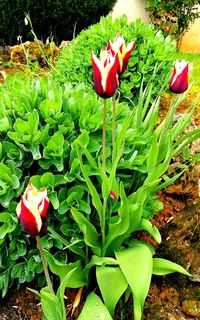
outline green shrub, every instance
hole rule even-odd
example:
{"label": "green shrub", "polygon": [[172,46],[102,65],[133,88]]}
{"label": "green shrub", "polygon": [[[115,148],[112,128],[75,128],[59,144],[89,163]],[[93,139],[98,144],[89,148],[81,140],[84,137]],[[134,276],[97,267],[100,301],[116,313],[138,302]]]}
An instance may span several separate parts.
{"label": "green shrub", "polygon": [[[120,79],[120,85],[119,90],[121,94],[121,99],[132,100],[133,104],[137,103],[141,81],[143,80],[145,88],[150,79],[154,83],[153,88],[152,97],[157,96],[161,89],[167,73],[171,70],[175,50],[175,46],[170,37],[164,38],[161,33],[157,33],[153,26],[144,24],[139,20],[127,25],[127,18],[123,17],[116,19],[113,23],[111,15],[105,18],[102,18],[100,22],[90,27],[86,30],[81,32],[79,36],[65,49],[59,58],[56,67],[58,72],[54,72],[54,79],[62,83],[67,82],[71,82],[74,86],[82,82],[86,84],[89,91],[92,87],[92,82],[91,51],[98,55],[101,49],[105,48],[109,39],[113,41],[117,34],[123,35],[126,42],[130,42],[136,39],[137,43],[135,48],[130,58],[127,70]],[[153,71],[155,76],[152,80],[152,75]]]}
{"label": "green shrub", "polygon": [[49,36],[53,36],[55,41],[59,43],[63,40],[68,40],[72,39],[74,30],[76,35],[83,29],[94,23],[99,22],[100,16],[108,14],[111,10],[116,0],[105,0],[97,1],[89,0],[85,1],[75,0],[58,0],[54,1],[50,0],[43,1],[33,0],[18,0],[14,1],[8,0],[0,0],[0,44],[16,44],[18,34],[22,36],[24,41],[32,39],[29,26],[25,26],[24,21],[25,13],[29,13],[30,15],[34,30],[37,36],[45,41]]}
{"label": "green shrub", "polygon": [[163,29],[165,32],[174,34],[178,41],[178,49],[180,44],[181,38],[184,34],[191,26],[191,25],[200,15],[198,8],[200,1],[198,0],[172,0],[168,1],[162,0],[147,0],[147,9],[149,12],[152,21],[157,25],[159,29]]}

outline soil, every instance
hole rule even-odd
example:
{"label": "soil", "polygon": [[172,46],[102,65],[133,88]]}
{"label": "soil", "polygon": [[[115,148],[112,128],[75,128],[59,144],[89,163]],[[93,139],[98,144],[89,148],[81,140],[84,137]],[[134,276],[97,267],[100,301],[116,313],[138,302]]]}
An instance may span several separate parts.
{"label": "soil", "polygon": [[[158,194],[164,205],[164,210],[154,215],[153,223],[160,229],[162,237],[162,244],[156,245],[148,235],[143,232],[137,236],[148,241],[155,245],[156,249],[156,256],[169,259],[181,265],[192,274],[190,278],[177,273],[162,277],[153,277],[148,296],[145,303],[144,314],[144,320],[195,320],[200,319],[200,244],[199,240],[200,232],[200,165],[198,164],[188,169],[190,170],[174,184]],[[6,297],[0,301],[0,320],[42,320],[42,310],[39,302],[39,298],[30,292],[25,285],[19,287],[13,286]],[[114,320],[127,320],[132,319],[132,300],[127,302],[120,301],[117,308]],[[68,290],[66,293],[67,299],[66,306],[68,313],[67,320],[72,319],[77,319],[80,309],[76,310],[72,316],[71,311],[71,306],[77,294],[77,290]],[[186,109],[194,101],[198,94],[198,90],[195,89],[189,93],[188,97],[177,110],[178,113],[184,113]],[[172,96],[166,95],[162,98],[160,117],[165,116]],[[193,125],[199,127],[200,125],[200,102],[197,102],[194,114]],[[196,144],[190,148],[196,148],[197,153],[200,149],[200,143],[198,140]],[[35,288],[35,284],[28,284],[30,288]]]}

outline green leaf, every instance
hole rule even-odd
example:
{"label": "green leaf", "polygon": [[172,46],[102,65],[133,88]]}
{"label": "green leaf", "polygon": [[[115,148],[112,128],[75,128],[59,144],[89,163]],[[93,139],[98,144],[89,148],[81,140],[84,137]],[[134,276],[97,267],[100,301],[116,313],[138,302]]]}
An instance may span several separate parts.
{"label": "green leaf", "polygon": [[85,216],[76,209],[72,207],[71,212],[74,219],[77,223],[81,231],[83,232],[84,236],[85,243],[89,246],[90,246],[94,254],[100,255],[101,253],[101,247],[99,241],[99,235],[96,230],[94,226],[85,218]]}
{"label": "green leaf", "polygon": [[48,227],[48,231],[50,231],[50,232],[55,238],[56,239],[60,240],[62,244],[63,243],[65,245],[65,249],[68,249],[85,259],[85,255],[82,249],[77,246],[76,247],[76,243],[81,242],[78,240],[75,242],[71,243],[65,239],[53,229],[49,226]]}
{"label": "green leaf", "polygon": [[100,267],[96,266],[96,272],[97,282],[103,298],[105,304],[111,315],[114,316],[114,313],[116,305],[120,298],[127,288],[128,284],[122,272],[119,267]]}
{"label": "green leaf", "polygon": [[114,240],[122,235],[128,230],[130,221],[129,215],[130,213],[130,208],[131,204],[126,196],[122,182],[120,185],[120,191],[121,205],[118,211],[118,217],[116,222],[114,223],[110,222],[109,225],[108,233],[106,237],[106,243],[104,248],[102,249],[106,252],[107,248],[109,250],[118,249],[112,245],[112,244]]}
{"label": "green leaf", "polygon": [[77,320],[95,320],[97,319],[112,320],[112,318],[104,304],[103,304],[101,300],[95,293],[91,293],[87,298],[83,308]]}
{"label": "green leaf", "polygon": [[47,262],[51,271],[52,272],[60,277],[60,283],[70,271],[76,268],[76,272],[69,277],[68,286],[71,288],[78,288],[85,285],[85,281],[83,271],[81,266],[81,262],[79,260],[73,263],[67,264],[65,264],[61,263],[51,255],[48,251],[44,250],[44,255]]}
{"label": "green leaf", "polygon": [[153,263],[152,257],[152,253],[148,246],[143,243],[136,241],[131,248],[120,251],[116,251],[115,254],[116,258],[119,263],[119,266],[131,289],[133,294],[134,300],[134,312],[135,320],[141,320],[143,311],[144,302],[148,293],[150,285],[152,273]]}
{"label": "green leaf", "polygon": [[92,267],[95,266],[100,266],[113,265],[118,266],[118,263],[116,259],[109,257],[100,257],[93,255],[90,262],[87,264],[84,270],[86,277],[87,280],[89,277],[89,273]]}
{"label": "green leaf", "polygon": [[54,186],[55,179],[54,175],[50,172],[47,172],[43,174],[40,179],[41,185],[44,187]]}
{"label": "green leaf", "polygon": [[153,272],[151,272],[155,275],[163,275],[170,274],[176,272],[182,273],[183,274],[187,276],[191,276],[184,268],[177,264],[168,260],[160,258],[153,258]]}
{"label": "green leaf", "polygon": [[144,218],[142,218],[141,221],[141,228],[148,232],[154,239],[156,241],[159,243],[161,243],[161,236],[159,231],[155,226],[154,227],[150,221]]}
{"label": "green leaf", "polygon": [[147,157],[147,169],[148,173],[151,173],[156,166],[157,162],[158,154],[158,147],[156,134],[154,134],[151,142],[151,145],[148,156]]}
{"label": "green leaf", "polygon": [[83,164],[81,156],[78,150],[77,151],[79,158],[80,166],[86,182],[92,197],[92,202],[98,213],[98,215],[101,222],[102,216],[102,204],[98,193],[96,189],[92,183],[88,175],[84,165]]}

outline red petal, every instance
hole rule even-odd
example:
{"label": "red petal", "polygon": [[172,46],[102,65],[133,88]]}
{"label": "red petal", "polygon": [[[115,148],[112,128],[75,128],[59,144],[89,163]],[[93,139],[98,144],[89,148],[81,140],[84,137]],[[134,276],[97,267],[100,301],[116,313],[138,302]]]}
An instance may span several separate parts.
{"label": "red petal", "polygon": [[189,69],[188,64],[187,64],[180,74],[177,77],[175,81],[174,82],[174,77],[176,77],[176,68],[174,67],[173,73],[171,78],[170,83],[169,89],[173,92],[179,94],[185,92],[188,88],[188,75]]}
{"label": "red petal", "polygon": [[104,91],[102,85],[102,76],[101,72],[98,67],[94,59],[94,57],[92,54],[92,59],[93,73],[94,87],[97,94],[102,97],[104,93]]}
{"label": "red petal", "polygon": [[131,48],[128,50],[122,59],[122,63],[120,72],[117,73],[120,75],[122,75],[125,71],[127,67],[130,56],[132,52],[136,45],[136,41],[135,40],[132,44]]}
{"label": "red petal", "polygon": [[113,65],[110,69],[107,75],[106,81],[105,90],[103,97],[106,98],[108,98],[114,95],[115,92],[118,87],[119,84],[118,79],[117,73],[118,63],[118,58],[116,55],[115,61]]}
{"label": "red petal", "polygon": [[34,215],[25,205],[22,197],[21,202],[21,211],[18,217],[18,218],[24,229],[26,233],[27,233],[30,235],[35,237],[36,236],[40,233],[40,226],[37,225],[36,219]]}
{"label": "red petal", "polygon": [[43,209],[40,213],[40,214],[42,221],[42,225],[40,233],[44,233],[47,228],[48,224],[47,211],[50,203],[45,197],[43,200]]}

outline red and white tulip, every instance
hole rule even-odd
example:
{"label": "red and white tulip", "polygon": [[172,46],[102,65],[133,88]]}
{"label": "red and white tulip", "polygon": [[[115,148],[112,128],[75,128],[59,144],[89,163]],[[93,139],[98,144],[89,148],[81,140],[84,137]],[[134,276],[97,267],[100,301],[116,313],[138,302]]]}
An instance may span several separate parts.
{"label": "red and white tulip", "polygon": [[113,44],[109,39],[109,41],[107,45],[107,50],[111,50],[112,55],[117,55],[118,57],[118,68],[117,73],[120,75],[122,75],[125,71],[128,64],[128,61],[132,52],[136,45],[136,41],[130,42],[126,47],[125,41],[123,37],[118,35],[114,40]]}
{"label": "red and white tulip", "polygon": [[26,233],[30,235],[35,237],[46,230],[48,222],[47,221],[47,210],[49,206],[50,202],[47,196],[47,190],[40,191],[30,183],[29,183],[16,209],[17,214],[19,221],[23,227]]}
{"label": "red and white tulip", "polygon": [[92,61],[93,71],[94,87],[96,92],[100,97],[107,98],[112,97],[114,94],[119,85],[117,72],[118,64],[118,59],[117,55],[112,55],[110,51],[101,51],[100,58],[97,58],[95,54],[92,51]]}
{"label": "red and white tulip", "polygon": [[169,89],[174,93],[180,94],[181,93],[185,92],[188,88],[188,82],[189,66],[188,62],[184,61],[186,60],[178,61],[178,59],[175,63],[174,68],[170,81]]}

